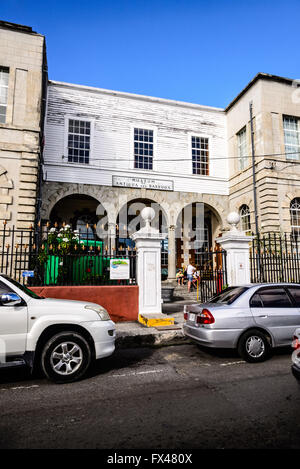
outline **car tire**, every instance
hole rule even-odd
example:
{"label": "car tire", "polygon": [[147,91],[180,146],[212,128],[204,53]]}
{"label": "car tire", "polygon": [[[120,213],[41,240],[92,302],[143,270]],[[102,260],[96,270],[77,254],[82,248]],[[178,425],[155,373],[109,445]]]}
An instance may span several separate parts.
{"label": "car tire", "polygon": [[271,350],[271,346],[269,340],[264,333],[256,329],[248,331],[242,335],[239,341],[238,346],[238,352],[241,357],[246,361],[250,363],[254,363],[261,362],[265,361],[270,356]]}
{"label": "car tire", "polygon": [[86,339],[80,333],[69,331],[61,332],[50,338],[44,345],[41,355],[41,367],[46,377],[50,380],[60,384],[73,382],[82,378],[87,371],[91,363],[92,355],[91,348]]}

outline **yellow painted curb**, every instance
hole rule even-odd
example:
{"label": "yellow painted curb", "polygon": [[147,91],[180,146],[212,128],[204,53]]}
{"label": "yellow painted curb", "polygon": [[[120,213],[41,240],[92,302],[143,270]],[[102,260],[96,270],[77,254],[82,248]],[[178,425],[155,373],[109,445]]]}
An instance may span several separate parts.
{"label": "yellow painted curb", "polygon": [[175,321],[175,319],[171,317],[166,317],[159,315],[161,314],[153,315],[140,315],[139,313],[138,320],[139,322],[147,327],[156,327],[161,326],[174,325]]}

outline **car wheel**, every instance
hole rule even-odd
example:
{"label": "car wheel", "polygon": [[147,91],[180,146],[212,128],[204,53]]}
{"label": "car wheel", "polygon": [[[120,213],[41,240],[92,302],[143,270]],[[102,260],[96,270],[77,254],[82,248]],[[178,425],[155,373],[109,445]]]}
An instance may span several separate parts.
{"label": "car wheel", "polygon": [[261,331],[253,329],[243,334],[239,341],[238,348],[238,352],[241,357],[246,361],[252,363],[265,361],[269,357],[271,349],[270,343],[268,339]]}
{"label": "car wheel", "polygon": [[57,383],[68,383],[78,380],[84,376],[90,366],[92,354],[90,346],[83,336],[75,332],[61,332],[49,339],[43,348],[41,356],[41,366],[43,371],[47,378]]}

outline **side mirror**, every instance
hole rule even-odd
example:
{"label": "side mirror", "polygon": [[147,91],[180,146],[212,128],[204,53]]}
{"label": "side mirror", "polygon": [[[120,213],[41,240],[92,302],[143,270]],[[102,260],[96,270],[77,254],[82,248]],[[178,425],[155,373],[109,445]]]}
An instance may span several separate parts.
{"label": "side mirror", "polygon": [[5,293],[7,294],[2,294],[0,297],[0,301],[3,307],[4,306],[14,306],[20,304],[21,304],[22,300],[17,294],[13,293]]}

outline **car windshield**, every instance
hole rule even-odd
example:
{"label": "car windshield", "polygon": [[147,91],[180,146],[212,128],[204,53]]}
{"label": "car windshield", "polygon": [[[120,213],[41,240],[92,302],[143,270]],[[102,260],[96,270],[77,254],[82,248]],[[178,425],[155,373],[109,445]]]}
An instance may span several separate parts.
{"label": "car windshield", "polygon": [[21,290],[25,293],[32,298],[37,299],[44,299],[44,297],[39,296],[28,288],[17,281],[7,276],[2,274],[2,277],[9,281],[12,284]]}
{"label": "car windshield", "polygon": [[211,303],[231,304],[243,293],[249,288],[247,287],[228,287],[220,293],[209,299],[208,302]]}

